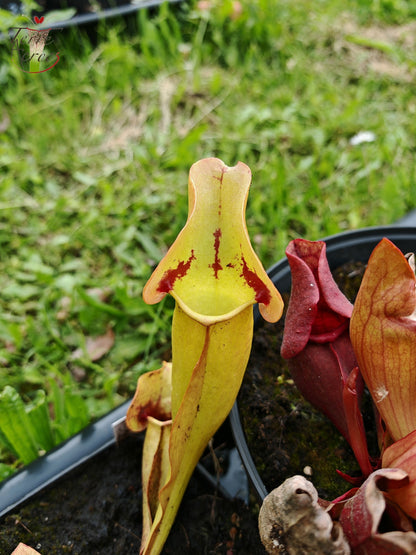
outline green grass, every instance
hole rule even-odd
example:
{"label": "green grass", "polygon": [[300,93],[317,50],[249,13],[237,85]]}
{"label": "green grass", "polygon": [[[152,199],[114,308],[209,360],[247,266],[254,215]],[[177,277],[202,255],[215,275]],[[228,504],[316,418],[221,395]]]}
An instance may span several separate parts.
{"label": "green grass", "polygon": [[[162,7],[156,14],[143,11],[126,21],[111,21],[99,27],[97,39],[88,40],[82,28],[55,34],[62,61],[51,71],[36,75],[25,74],[11,61],[9,45],[0,45],[0,390],[12,385],[29,405],[43,389],[52,408],[59,391],[71,391],[84,405],[91,419],[97,417],[133,394],[139,373],[159,366],[163,357],[169,357],[169,337],[172,299],[150,308],[141,301],[141,291],[152,270],[184,224],[187,211],[187,176],[190,165],[201,157],[218,156],[230,166],[241,160],[252,168],[253,180],[247,211],[248,228],[257,252],[266,267],[283,256],[286,243],[297,235],[312,239],[365,226],[392,223],[416,206],[415,143],[416,131],[415,58],[416,14],[411,1],[305,1],[246,0],[240,17],[233,17],[233,2],[213,2],[213,9],[204,13],[191,3]],[[106,334],[110,328],[114,332],[115,344],[95,360],[88,351],[88,339]],[[351,147],[349,139],[363,129],[374,132],[376,141]],[[19,461],[0,437],[0,460],[14,467]]]}

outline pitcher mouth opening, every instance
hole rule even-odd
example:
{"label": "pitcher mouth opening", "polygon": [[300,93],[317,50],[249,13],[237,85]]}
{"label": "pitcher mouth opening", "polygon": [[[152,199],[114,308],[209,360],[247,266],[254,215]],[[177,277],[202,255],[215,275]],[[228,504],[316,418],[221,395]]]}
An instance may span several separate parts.
{"label": "pitcher mouth opening", "polygon": [[253,304],[253,300],[248,300],[244,303],[241,303],[241,299],[237,306],[230,299],[225,302],[222,299],[221,306],[222,310],[219,310],[219,302],[216,307],[213,301],[212,295],[202,295],[195,300],[198,302],[191,304],[186,302],[173,291],[171,293],[180,307],[189,317],[206,326],[225,321],[232,318]]}

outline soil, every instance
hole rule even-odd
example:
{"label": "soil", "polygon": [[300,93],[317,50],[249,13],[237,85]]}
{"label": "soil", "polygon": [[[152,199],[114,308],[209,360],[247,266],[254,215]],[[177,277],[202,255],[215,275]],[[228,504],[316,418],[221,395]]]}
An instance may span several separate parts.
{"label": "soil", "polygon": [[[331,501],[352,487],[336,473],[337,469],[351,476],[360,476],[359,467],[348,444],[330,421],[303,399],[292,380],[286,362],[280,357],[280,346],[282,341],[284,322],[284,317],[275,325],[260,320],[254,337],[252,353],[242,387],[238,399],[240,414],[248,445],[258,471],[268,491],[272,490],[287,478],[296,474],[304,475],[313,482],[321,498]],[[355,299],[365,268],[364,264],[348,264],[336,270],[334,276],[340,288],[352,303]],[[370,431],[368,438],[370,454],[378,454],[375,434],[370,432],[375,429],[369,393],[365,391],[363,409],[366,429]],[[290,294],[282,293],[286,307]]]}
{"label": "soil", "polygon": [[[20,541],[38,550],[43,555],[49,555],[69,553],[76,555],[126,555],[139,553],[141,530],[141,497],[140,474],[142,439],[134,436],[105,451],[80,467],[55,484],[0,520],[0,554],[9,555]],[[190,482],[177,518],[163,551],[164,555],[191,554],[205,555],[218,554],[264,555],[257,529],[257,514],[255,509],[247,507],[243,501],[227,499],[219,494],[213,485],[195,472]],[[220,430],[221,441],[216,452],[220,453],[225,446],[221,434],[230,437],[228,430]],[[212,455],[207,452],[206,457],[209,466],[213,467]],[[221,464],[221,456],[217,455]]]}

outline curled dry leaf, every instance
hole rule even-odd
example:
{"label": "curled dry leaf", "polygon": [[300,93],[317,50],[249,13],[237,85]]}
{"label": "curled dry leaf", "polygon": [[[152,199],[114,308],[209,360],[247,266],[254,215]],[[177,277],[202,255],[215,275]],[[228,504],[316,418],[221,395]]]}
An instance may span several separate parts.
{"label": "curled dry leaf", "polygon": [[299,475],[288,479],[265,498],[259,514],[259,529],[262,542],[269,554],[280,554],[285,552],[289,555],[302,555],[306,553],[326,555],[346,555],[350,553],[349,546],[338,523],[332,521],[330,515],[318,504],[318,494],[312,483]]}
{"label": "curled dry leaf", "polygon": [[[408,555],[416,553],[416,534],[413,530],[412,523],[400,510],[397,506],[387,501],[384,493],[405,487],[408,483],[408,474],[404,471],[396,468],[385,468],[374,472],[370,476],[353,496],[345,504],[340,516],[340,523],[355,555]],[[396,530],[383,532],[379,528],[383,516],[385,520],[391,520],[390,529],[396,528]]]}
{"label": "curled dry leaf", "polygon": [[17,547],[12,553],[11,555],[40,555],[39,552],[23,543],[19,543]]}

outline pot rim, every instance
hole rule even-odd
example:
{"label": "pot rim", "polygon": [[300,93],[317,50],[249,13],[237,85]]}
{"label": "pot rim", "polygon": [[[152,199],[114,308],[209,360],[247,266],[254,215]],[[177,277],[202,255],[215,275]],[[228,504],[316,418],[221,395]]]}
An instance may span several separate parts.
{"label": "pot rim", "polygon": [[[387,237],[399,247],[413,242],[416,252],[416,226],[388,225],[390,226],[376,226],[338,233],[321,239],[326,242],[328,260],[331,270],[351,260],[350,248],[354,248],[354,259],[360,261],[367,261],[369,256],[376,245],[383,237]],[[269,492],[260,476],[250,452],[246,439],[240,416],[237,399],[233,406],[229,416],[233,437],[245,469],[259,501],[262,502]],[[290,291],[291,281],[288,259],[284,257],[270,267],[267,272],[270,278],[281,292]],[[254,326],[256,327],[261,317],[257,305],[254,309]],[[407,250],[407,247],[402,250]]]}

